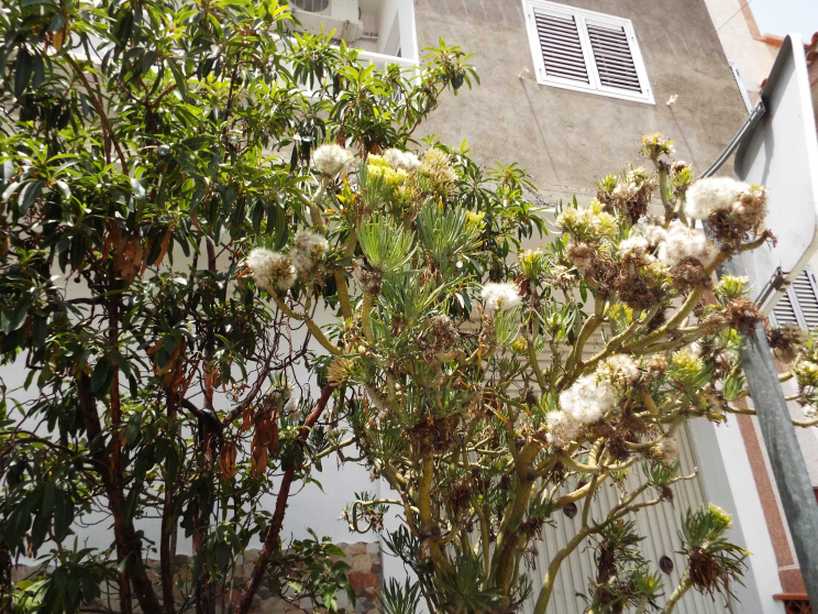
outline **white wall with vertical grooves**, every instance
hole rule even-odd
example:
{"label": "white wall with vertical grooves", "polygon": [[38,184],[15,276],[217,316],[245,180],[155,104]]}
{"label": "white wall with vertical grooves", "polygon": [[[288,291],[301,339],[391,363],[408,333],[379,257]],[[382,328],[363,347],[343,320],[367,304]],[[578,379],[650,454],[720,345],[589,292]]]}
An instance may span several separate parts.
{"label": "white wall with vertical grooves", "polygon": [[[636,514],[637,531],[645,537],[641,545],[645,558],[659,572],[658,561],[664,554],[673,560],[674,568],[670,576],[660,573],[664,582],[665,596],[669,596],[678,582],[680,574],[685,568],[684,557],[677,553],[681,546],[678,534],[681,516],[688,508],[704,505],[706,501],[698,478],[678,482],[672,486],[674,496],[672,500],[642,510]],[[595,573],[593,541],[585,541],[563,563],[558,573],[554,590],[547,612],[551,614],[581,614],[587,605],[576,593],[584,590]],[[550,559],[550,553],[556,552],[580,529],[581,503],[578,514],[572,519],[560,513],[554,516],[558,525],[554,528],[546,526],[543,530],[543,540],[538,548],[536,569],[529,571],[533,585],[532,597],[525,611],[531,612],[542,583],[544,572]],[[715,602],[706,596],[690,590],[674,611],[674,614],[714,614],[734,611],[732,607],[720,599]],[[591,504],[593,517],[602,518],[604,510],[610,509],[617,504],[617,490],[607,482]],[[689,441],[684,431],[680,431],[678,438],[682,474],[686,475],[692,473],[696,465]],[[625,483],[631,488],[643,482],[643,474],[639,467],[635,465]],[[648,492],[647,498],[655,498],[656,494]]]}

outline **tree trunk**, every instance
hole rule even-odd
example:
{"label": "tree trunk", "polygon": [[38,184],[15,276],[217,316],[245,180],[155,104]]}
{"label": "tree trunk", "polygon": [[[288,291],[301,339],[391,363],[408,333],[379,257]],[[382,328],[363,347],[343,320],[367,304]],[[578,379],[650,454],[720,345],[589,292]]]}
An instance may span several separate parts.
{"label": "tree trunk", "polygon": [[109,453],[104,441],[100,422],[90,390],[90,377],[86,374],[81,374],[78,380],[79,407],[84,422],[90,450],[105,489],[114,523],[115,542],[118,563],[126,562],[120,583],[122,614],[129,614],[130,588],[132,586],[143,613],[161,612],[161,605],[153,589],[142,559],[141,542],[135,531],[132,521],[125,513],[126,508],[124,494],[117,480],[112,479]]}
{"label": "tree trunk", "polygon": [[[280,534],[282,527],[290,490],[295,476],[296,467],[290,467],[285,472],[280,485],[274,513],[264,541],[263,547],[255,564],[251,575],[240,598],[239,604],[236,610],[237,614],[247,614],[272,556],[280,549]],[[322,393],[313,410],[308,416],[299,431],[298,440],[299,445],[304,445],[312,427],[322,414],[333,392],[333,386],[327,385],[322,389]]]}
{"label": "tree trunk", "polygon": [[8,550],[4,547],[0,547],[0,612],[12,612],[12,596],[13,592],[12,573],[12,560]]}

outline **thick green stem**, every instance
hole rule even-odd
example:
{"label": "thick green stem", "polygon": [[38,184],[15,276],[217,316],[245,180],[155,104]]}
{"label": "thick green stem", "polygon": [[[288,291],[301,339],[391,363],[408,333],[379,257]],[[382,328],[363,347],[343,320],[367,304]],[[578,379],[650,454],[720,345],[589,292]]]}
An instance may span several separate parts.
{"label": "thick green stem", "polygon": [[657,171],[659,183],[659,191],[664,210],[666,223],[670,223],[674,215],[674,207],[671,201],[670,187],[668,181],[668,169],[666,165],[657,163]]}
{"label": "thick green stem", "polygon": [[481,534],[482,558],[483,558],[484,572],[486,577],[490,576],[491,566],[490,541],[490,529],[487,511],[485,505],[482,505],[477,508],[480,520]]}
{"label": "thick green stem", "polygon": [[595,302],[594,314],[584,322],[572,351],[563,369],[564,375],[558,379],[557,388],[562,390],[573,378],[577,367],[581,361],[583,351],[586,343],[591,336],[604,321],[604,300],[597,298]]}
{"label": "thick green stem", "polygon": [[542,394],[545,394],[549,387],[544,374],[538,360],[538,356],[534,342],[534,337],[532,336],[527,339],[527,347],[529,363],[534,373]]}
{"label": "thick green stem", "polygon": [[681,580],[679,584],[671,595],[662,611],[665,614],[669,614],[673,611],[680,600],[692,586],[692,582],[686,574]]}
{"label": "thick green stem", "polygon": [[514,578],[514,554],[517,550],[517,544],[520,537],[518,530],[528,507],[536,475],[531,467],[540,449],[538,443],[530,442],[522,448],[517,459],[516,471],[517,475],[516,486],[514,496],[507,508],[500,526],[491,568],[496,584],[504,595],[508,594]]}
{"label": "thick green stem", "polygon": [[436,524],[433,516],[432,493],[434,482],[434,460],[430,453],[422,461],[421,476],[418,494],[418,505],[421,528],[430,548],[431,559],[437,570],[448,576],[453,570],[440,544],[439,528]]}
{"label": "thick green stem", "polygon": [[579,545],[591,532],[590,528],[579,532],[560,550],[554,555],[550,562],[543,580],[543,585],[538,596],[534,609],[533,614],[544,614],[553,592],[554,584],[557,575],[562,563]]}
{"label": "thick green stem", "polygon": [[341,312],[346,323],[351,321],[353,313],[347,282],[343,270],[339,269],[334,272],[334,278],[336,285]]}

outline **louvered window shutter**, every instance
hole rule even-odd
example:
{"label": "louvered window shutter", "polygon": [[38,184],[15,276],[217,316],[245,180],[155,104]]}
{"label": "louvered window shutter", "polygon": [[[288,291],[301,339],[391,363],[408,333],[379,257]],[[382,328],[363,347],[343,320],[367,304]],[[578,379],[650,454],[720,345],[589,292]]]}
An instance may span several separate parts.
{"label": "louvered window shutter", "polygon": [[622,89],[642,93],[642,88],[639,77],[630,48],[628,34],[623,26],[613,26],[586,20],[587,28],[599,79],[602,86]]}
{"label": "louvered window shutter", "polygon": [[536,24],[538,41],[544,65],[546,75],[580,82],[584,84],[590,84],[583,47],[576,19],[573,15],[548,14],[535,9],[534,16]]}
{"label": "louvered window shutter", "polygon": [[526,0],[528,30],[538,82],[547,85],[596,93],[614,97],[653,103],[653,98],[632,25],[629,20],[557,4],[543,0]]}
{"label": "louvered window shutter", "polygon": [[774,322],[779,326],[797,326],[805,329],[814,330],[818,329],[818,285],[814,272],[808,267],[797,276],[773,309]]}

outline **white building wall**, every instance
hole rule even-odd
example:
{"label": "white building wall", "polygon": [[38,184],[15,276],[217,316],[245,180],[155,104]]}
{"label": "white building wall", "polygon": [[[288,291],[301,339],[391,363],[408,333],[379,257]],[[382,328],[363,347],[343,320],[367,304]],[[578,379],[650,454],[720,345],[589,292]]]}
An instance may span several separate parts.
{"label": "white building wall", "polygon": [[735,588],[742,612],[770,614],[783,612],[783,606],[772,599],[773,594],[782,593],[775,553],[743,439],[735,416],[729,415],[725,424],[718,426],[704,420],[695,420],[688,425],[697,464],[701,469],[700,477],[705,498],[731,513],[734,521],[732,539],[750,551],[749,568],[745,578],[745,586]]}
{"label": "white building wall", "polygon": [[704,0],[713,21],[728,60],[736,65],[748,89],[753,100],[757,100],[761,84],[768,75],[777,51],[769,45],[755,38],[753,28],[746,18],[744,12],[752,7],[746,0]]}

